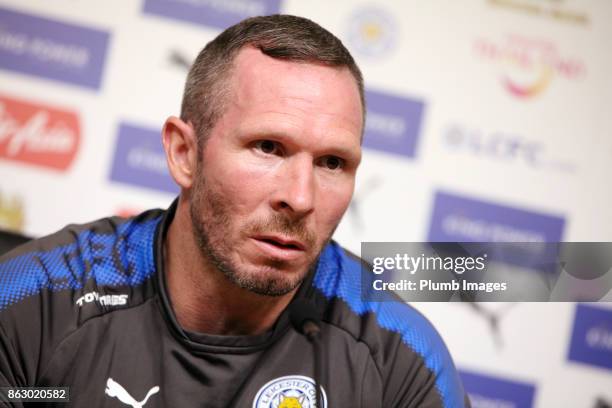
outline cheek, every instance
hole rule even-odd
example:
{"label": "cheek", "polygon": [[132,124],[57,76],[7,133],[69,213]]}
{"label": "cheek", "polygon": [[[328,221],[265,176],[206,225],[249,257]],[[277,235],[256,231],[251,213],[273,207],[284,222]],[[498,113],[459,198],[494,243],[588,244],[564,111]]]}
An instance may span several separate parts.
{"label": "cheek", "polygon": [[205,180],[209,190],[219,197],[219,203],[223,208],[223,213],[228,219],[226,227],[232,230],[232,233],[240,231],[242,227],[255,217],[262,214],[261,208],[271,194],[270,190],[275,184],[270,175],[270,169],[256,164],[247,150],[234,147],[222,138],[213,136],[208,142],[202,157],[202,176]]}
{"label": "cheek", "polygon": [[228,208],[231,208],[234,215],[238,216],[251,214],[258,205],[269,195],[266,189],[267,183],[265,178],[252,170],[237,168],[233,168],[223,172],[220,176],[213,180],[224,199]]}
{"label": "cheek", "polygon": [[325,224],[332,228],[334,228],[340,221],[349,206],[352,196],[354,183],[349,183],[336,185],[327,189],[323,190],[320,200],[320,207],[325,217]]}

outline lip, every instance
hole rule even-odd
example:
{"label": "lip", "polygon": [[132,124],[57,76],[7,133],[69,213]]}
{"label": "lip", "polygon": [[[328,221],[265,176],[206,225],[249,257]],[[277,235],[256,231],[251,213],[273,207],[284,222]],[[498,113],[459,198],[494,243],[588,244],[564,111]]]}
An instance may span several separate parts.
{"label": "lip", "polygon": [[[298,241],[285,237],[277,235],[259,235],[251,237],[251,238],[255,244],[269,256],[274,258],[288,261],[297,259],[305,253],[305,245]],[[273,244],[274,241],[280,245]]]}

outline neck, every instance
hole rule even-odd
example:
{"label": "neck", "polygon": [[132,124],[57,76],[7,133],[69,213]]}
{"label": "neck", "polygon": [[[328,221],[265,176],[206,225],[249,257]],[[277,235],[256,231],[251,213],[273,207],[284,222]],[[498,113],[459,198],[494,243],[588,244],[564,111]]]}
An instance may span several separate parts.
{"label": "neck", "polygon": [[164,267],[166,275],[167,289],[176,318],[183,329],[203,333],[221,335],[254,335],[263,333],[269,330],[292,299],[296,290],[282,296],[274,297],[260,295],[242,288],[232,282],[203,256],[195,240],[189,210],[189,204],[181,194],[174,218],[169,226],[164,244]]}

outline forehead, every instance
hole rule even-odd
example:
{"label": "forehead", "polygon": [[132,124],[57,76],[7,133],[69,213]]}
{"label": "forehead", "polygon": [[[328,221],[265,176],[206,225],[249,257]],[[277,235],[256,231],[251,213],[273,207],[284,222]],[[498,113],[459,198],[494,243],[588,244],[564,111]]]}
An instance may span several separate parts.
{"label": "forehead", "polygon": [[237,108],[244,114],[272,115],[276,114],[297,119],[310,119],[310,126],[321,125],[339,127],[344,131],[361,136],[363,116],[360,94],[355,78],[347,67],[332,67],[317,63],[289,61],[270,57],[253,47],[244,47],[235,58],[229,81],[230,94],[229,99],[230,104]]}

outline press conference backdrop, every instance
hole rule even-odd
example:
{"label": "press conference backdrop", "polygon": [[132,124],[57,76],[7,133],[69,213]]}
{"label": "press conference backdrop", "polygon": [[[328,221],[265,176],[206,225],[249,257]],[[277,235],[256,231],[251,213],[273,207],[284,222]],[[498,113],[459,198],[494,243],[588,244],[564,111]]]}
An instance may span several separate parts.
{"label": "press conference backdrop", "polygon": [[[168,206],[178,191],[167,172],[159,134],[166,116],[178,113],[187,68],[204,44],[229,25],[249,15],[287,13],[309,17],[338,35],[356,57],[366,77],[368,108],[364,155],[353,202],[335,237],[358,254],[361,241],[414,241],[437,240],[468,241],[612,241],[612,111],[612,23],[612,2],[605,0],[405,0],[399,1],[183,0],[49,0],[0,1],[0,226],[38,237],[72,222],[84,222],[111,214],[131,214],[148,208]],[[423,303],[415,305],[437,326],[453,354],[475,407],[593,407],[612,403],[612,307],[608,304],[443,304]]]}

